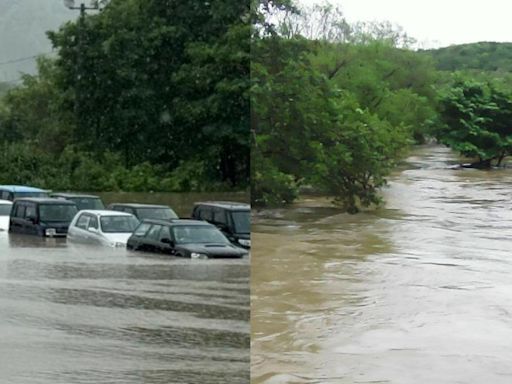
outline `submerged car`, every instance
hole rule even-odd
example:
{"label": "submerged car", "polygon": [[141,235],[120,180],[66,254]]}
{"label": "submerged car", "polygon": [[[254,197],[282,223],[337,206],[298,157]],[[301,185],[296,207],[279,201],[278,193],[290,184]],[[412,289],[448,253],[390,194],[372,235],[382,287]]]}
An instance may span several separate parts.
{"label": "submerged car", "polygon": [[79,210],[104,210],[105,206],[103,202],[99,196],[93,195],[83,194],[61,193],[52,193],[50,196],[54,198],[58,198],[68,200],[75,202]]}
{"label": "submerged car", "polygon": [[171,220],[178,219],[178,215],[168,206],[164,205],[138,204],[136,203],[113,203],[108,206],[108,209],[133,214],[140,221],[147,219],[167,220]]}
{"label": "submerged car", "polygon": [[0,199],[6,200],[13,201],[18,198],[44,198],[49,197],[49,192],[45,190],[28,186],[12,185],[0,185]]}
{"label": "submerged car", "polygon": [[126,247],[131,250],[168,254],[181,257],[196,258],[240,258],[247,255],[247,251],[232,244],[222,233],[219,229],[214,226],[203,221],[189,220],[175,220],[170,222],[161,220],[144,220],[135,230],[133,234],[129,239]]}
{"label": "submerged car", "polygon": [[249,204],[233,202],[199,202],[194,205],[192,213],[192,218],[198,220],[204,220],[218,227],[226,236],[231,242],[244,248],[251,248],[250,234],[251,230],[251,212]]}
{"label": "submerged car", "polygon": [[67,237],[68,241],[79,243],[101,245],[115,247],[125,247],[128,239],[140,222],[131,214],[121,212],[105,210],[83,210],[76,215],[70,225]]}
{"label": "submerged car", "polygon": [[12,206],[12,202],[8,200],[0,200],[0,231],[7,231],[9,227],[9,219],[11,211]]}
{"label": "submerged car", "polygon": [[76,204],[70,201],[50,198],[19,198],[14,201],[10,216],[9,229],[9,233],[17,233],[41,236],[46,237],[65,237],[68,231],[69,224],[78,211]]}

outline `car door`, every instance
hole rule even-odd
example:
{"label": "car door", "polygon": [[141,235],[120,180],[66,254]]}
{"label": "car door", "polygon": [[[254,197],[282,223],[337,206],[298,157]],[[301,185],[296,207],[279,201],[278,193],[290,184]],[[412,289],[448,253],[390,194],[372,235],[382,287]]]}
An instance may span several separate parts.
{"label": "car door", "polygon": [[162,226],[162,228],[159,234],[159,242],[158,247],[160,252],[162,253],[169,254],[173,254],[175,253],[174,248],[171,244],[173,240],[172,234],[169,226]]}
{"label": "car door", "polygon": [[213,213],[212,223],[220,229],[226,237],[232,241],[233,241],[233,234],[228,224],[228,218],[227,220],[226,210],[219,208],[214,208],[212,213]]}
{"label": "car door", "polygon": [[11,213],[10,224],[10,232],[17,233],[23,233],[23,220],[25,213],[25,209],[26,209],[22,202],[15,202],[14,205],[13,209]]}
{"label": "car door", "polygon": [[144,250],[151,252],[160,252],[160,233],[162,229],[162,226],[157,224],[153,224],[153,225],[147,233],[145,237],[144,238]]}
{"label": "car door", "polygon": [[201,206],[201,207],[198,214],[199,214],[199,219],[205,221],[210,222],[210,224],[213,220],[213,215],[212,208],[207,206]]}
{"label": "car door", "polygon": [[136,250],[143,250],[144,248],[145,237],[148,232],[152,226],[150,223],[141,223],[136,229],[128,241],[128,244],[131,249]]}
{"label": "car door", "polygon": [[39,220],[37,220],[38,215],[37,214],[37,205],[34,203],[25,203],[25,209],[23,227],[24,225],[24,233],[35,235],[41,234],[44,235],[44,233],[39,232],[44,230],[40,228]]}
{"label": "car door", "polygon": [[88,214],[89,218],[89,223],[87,229],[87,242],[90,243],[98,244],[102,244],[102,238],[99,226],[99,222],[98,217],[94,215]]}
{"label": "car door", "polygon": [[74,224],[74,225],[69,228],[68,232],[68,236],[74,241],[80,242],[82,243],[87,242],[89,236],[89,232],[88,232],[90,216],[84,212],[80,216]]}

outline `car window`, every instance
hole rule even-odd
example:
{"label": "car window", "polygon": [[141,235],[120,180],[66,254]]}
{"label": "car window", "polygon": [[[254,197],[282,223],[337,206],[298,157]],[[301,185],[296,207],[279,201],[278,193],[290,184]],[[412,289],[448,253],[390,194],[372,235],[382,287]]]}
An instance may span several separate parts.
{"label": "car window", "polygon": [[77,207],[75,205],[63,204],[41,204],[39,207],[40,220],[44,222],[71,222],[74,217],[78,211]]}
{"label": "car window", "polygon": [[140,208],[136,210],[137,214],[137,217],[141,219],[141,220],[146,219],[152,219],[169,220],[178,218],[177,214],[171,209],[166,207],[149,207],[145,208]]}
{"label": "car window", "polygon": [[0,216],[8,216],[10,215],[12,206],[9,204],[0,204]]}
{"label": "car window", "polygon": [[1,196],[2,199],[5,200],[11,200],[10,195],[11,194],[7,191],[2,191]]}
{"label": "car window", "polygon": [[88,228],[92,228],[99,229],[99,227],[98,218],[95,216],[90,216],[90,220],[89,223]]}
{"label": "car window", "polygon": [[88,229],[88,225],[90,218],[88,215],[84,214],[82,214],[77,221],[75,226],[81,229],[86,230]]}
{"label": "car window", "polygon": [[81,198],[77,197],[78,198],[74,198],[70,199],[70,200],[74,201],[77,206],[79,210],[100,210],[104,209],[104,205],[100,198],[93,198],[85,197]]}
{"label": "car window", "polygon": [[31,217],[35,218],[37,216],[36,209],[35,205],[31,204],[29,205],[27,205],[26,210],[26,214],[25,212],[26,217]]}
{"label": "car window", "polygon": [[147,223],[141,223],[136,229],[134,233],[135,236],[144,237],[148,231],[151,226],[151,224]]}
{"label": "car window", "polygon": [[250,233],[251,231],[251,216],[250,211],[235,211],[231,213],[231,216],[233,221],[234,227],[236,233]]}
{"label": "car window", "polygon": [[102,216],[100,220],[102,231],[105,233],[132,233],[139,224],[139,222],[134,216],[130,215],[122,216]]}
{"label": "car window", "polygon": [[162,226],[160,225],[153,225],[153,226],[149,231],[146,236],[147,239],[158,241],[160,240],[159,236]]}
{"label": "car window", "polygon": [[172,239],[171,234],[170,228],[167,226],[163,226],[160,233],[160,241],[164,240],[162,239],[166,239],[170,240]]}
{"label": "car window", "polygon": [[199,218],[203,220],[212,221],[213,217],[211,208],[205,207],[201,207],[199,213]]}
{"label": "car window", "polygon": [[15,211],[15,217],[22,218],[25,216],[25,212],[26,208],[24,205],[20,204],[18,204]]}
{"label": "car window", "polygon": [[224,244],[229,243],[225,236],[221,233],[219,229],[211,225],[206,226],[189,226],[181,225],[173,228],[174,237],[177,244],[204,243],[219,243]]}
{"label": "car window", "polygon": [[216,223],[227,224],[226,215],[225,211],[221,209],[215,209],[213,212],[213,221]]}

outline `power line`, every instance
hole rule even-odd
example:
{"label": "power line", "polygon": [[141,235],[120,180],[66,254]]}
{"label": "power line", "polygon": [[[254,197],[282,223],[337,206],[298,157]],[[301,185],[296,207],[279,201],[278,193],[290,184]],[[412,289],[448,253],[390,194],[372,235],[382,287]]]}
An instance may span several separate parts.
{"label": "power line", "polygon": [[21,58],[8,60],[9,61],[0,62],[0,65],[12,64],[13,63],[21,62],[34,59],[40,56],[44,56],[52,53],[54,52],[45,52],[47,53],[43,53],[35,55],[24,57]]}
{"label": "power line", "polygon": [[23,78],[20,77],[20,78],[12,80],[5,80],[7,81],[0,80],[0,84],[3,83],[3,84],[14,83],[20,82]]}

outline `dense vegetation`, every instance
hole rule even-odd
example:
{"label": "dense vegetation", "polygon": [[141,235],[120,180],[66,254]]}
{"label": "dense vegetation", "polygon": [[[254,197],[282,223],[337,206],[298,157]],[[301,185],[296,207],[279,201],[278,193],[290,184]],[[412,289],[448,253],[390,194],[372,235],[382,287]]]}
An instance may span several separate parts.
{"label": "dense vegetation", "polygon": [[64,25],[57,31],[47,34],[58,54],[57,60],[41,58],[38,62],[38,74],[24,76],[22,85],[8,91],[0,102],[0,183],[32,184],[53,189],[100,190],[198,190],[244,188],[249,183],[249,132],[250,40],[249,5],[244,2],[225,0],[183,2],[176,0],[112,0],[101,12]]}
{"label": "dense vegetation", "polygon": [[[502,163],[504,157],[512,152],[512,129],[510,125],[512,109],[512,95],[498,81],[510,84],[506,57],[510,57],[510,45],[486,44],[448,48],[430,52],[417,52],[408,48],[412,41],[402,30],[386,23],[350,25],[344,18],[340,9],[329,6],[295,9],[290,4],[267,1],[259,9],[261,14],[254,28],[252,71],[252,123],[254,147],[252,154],[252,199],[255,204],[267,205],[289,203],[296,199],[302,185],[331,196],[351,213],[380,202],[379,190],[386,182],[386,177],[406,153],[410,145],[434,138],[474,160],[471,166],[483,168]],[[482,52],[475,61],[459,61],[460,51]],[[453,59],[450,69],[459,69],[463,72],[438,71]],[[492,67],[491,62],[497,57],[504,59]],[[496,53],[496,57],[487,52],[489,47]]]}
{"label": "dense vegetation", "polygon": [[[270,33],[260,28],[253,44],[252,75],[252,126],[254,134],[252,196],[255,204],[276,204],[294,201],[301,185],[310,185],[333,197],[350,212],[356,212],[359,206],[366,206],[380,202],[378,189],[385,184],[385,177],[402,157],[410,142],[423,140],[431,120],[435,115],[435,93],[431,86],[435,80],[435,72],[432,60],[399,46],[396,31],[380,29],[377,39],[367,35],[361,36],[361,29],[349,29],[346,23],[334,19],[320,29],[322,34],[313,39],[289,31],[300,31],[305,22],[298,16],[285,16],[286,25],[277,25]],[[324,8],[319,7],[308,10],[307,19],[326,12]],[[340,24],[345,31],[339,31]],[[337,36],[333,41],[329,36]]]}
{"label": "dense vegetation", "polygon": [[493,163],[498,166],[502,164],[504,158],[512,153],[512,93],[509,89],[501,90],[497,84],[487,83],[481,83],[473,80],[461,79],[450,85],[440,96],[440,109],[439,122],[436,133],[441,142],[449,146],[469,158],[476,160],[468,166],[479,168],[489,168]]}
{"label": "dense vegetation", "polygon": [[477,43],[457,45],[431,50],[422,51],[424,53],[430,55],[436,60],[437,68],[441,70],[455,71],[460,70],[496,71],[505,73],[512,72],[512,43],[482,42]]}

